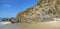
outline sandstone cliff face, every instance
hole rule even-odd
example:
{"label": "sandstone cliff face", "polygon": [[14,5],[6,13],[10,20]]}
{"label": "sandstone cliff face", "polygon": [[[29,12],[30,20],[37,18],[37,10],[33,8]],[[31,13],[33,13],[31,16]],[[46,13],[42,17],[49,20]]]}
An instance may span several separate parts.
{"label": "sandstone cliff face", "polygon": [[[25,20],[29,18],[29,19],[32,19],[37,21],[49,21],[49,20],[54,20],[54,18],[59,18],[59,13],[60,11],[58,12],[58,10],[59,8],[56,6],[60,4],[60,2],[57,1],[60,1],[60,0],[41,0],[36,4],[36,6],[33,7],[33,8],[28,8],[26,11],[23,12],[21,12],[17,14],[16,18]],[[57,13],[58,12],[58,13]]]}
{"label": "sandstone cliff face", "polygon": [[60,0],[57,0],[57,12],[59,15],[60,17]]}

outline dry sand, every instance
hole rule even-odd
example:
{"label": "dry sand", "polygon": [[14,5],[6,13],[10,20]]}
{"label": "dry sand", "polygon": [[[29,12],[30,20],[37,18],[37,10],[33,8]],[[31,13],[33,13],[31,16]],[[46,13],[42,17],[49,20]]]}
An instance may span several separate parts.
{"label": "dry sand", "polygon": [[22,29],[60,29],[60,21],[49,21],[51,22],[46,22],[34,23],[28,24],[30,23],[20,23],[12,24],[19,27]]}

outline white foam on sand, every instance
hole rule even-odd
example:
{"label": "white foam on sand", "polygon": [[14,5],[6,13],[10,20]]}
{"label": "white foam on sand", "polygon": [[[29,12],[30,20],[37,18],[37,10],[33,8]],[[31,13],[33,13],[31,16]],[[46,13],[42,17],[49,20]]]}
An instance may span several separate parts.
{"label": "white foam on sand", "polygon": [[20,29],[20,27],[16,26],[11,24],[11,22],[0,22],[0,29]]}
{"label": "white foam on sand", "polygon": [[11,24],[11,22],[0,22],[0,26],[1,25]]}

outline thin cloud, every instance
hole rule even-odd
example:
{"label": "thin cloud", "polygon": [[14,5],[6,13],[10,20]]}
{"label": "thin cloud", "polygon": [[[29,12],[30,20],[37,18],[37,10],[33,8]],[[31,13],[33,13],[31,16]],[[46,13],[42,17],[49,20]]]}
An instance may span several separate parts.
{"label": "thin cloud", "polygon": [[5,7],[12,7],[8,4],[3,4],[3,7],[7,8]]}

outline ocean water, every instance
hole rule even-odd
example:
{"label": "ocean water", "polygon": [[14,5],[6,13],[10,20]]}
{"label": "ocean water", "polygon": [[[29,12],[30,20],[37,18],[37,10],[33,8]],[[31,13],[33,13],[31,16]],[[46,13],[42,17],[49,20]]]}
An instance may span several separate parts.
{"label": "ocean water", "polygon": [[0,22],[0,29],[20,29],[20,27],[12,25],[10,22]]}

